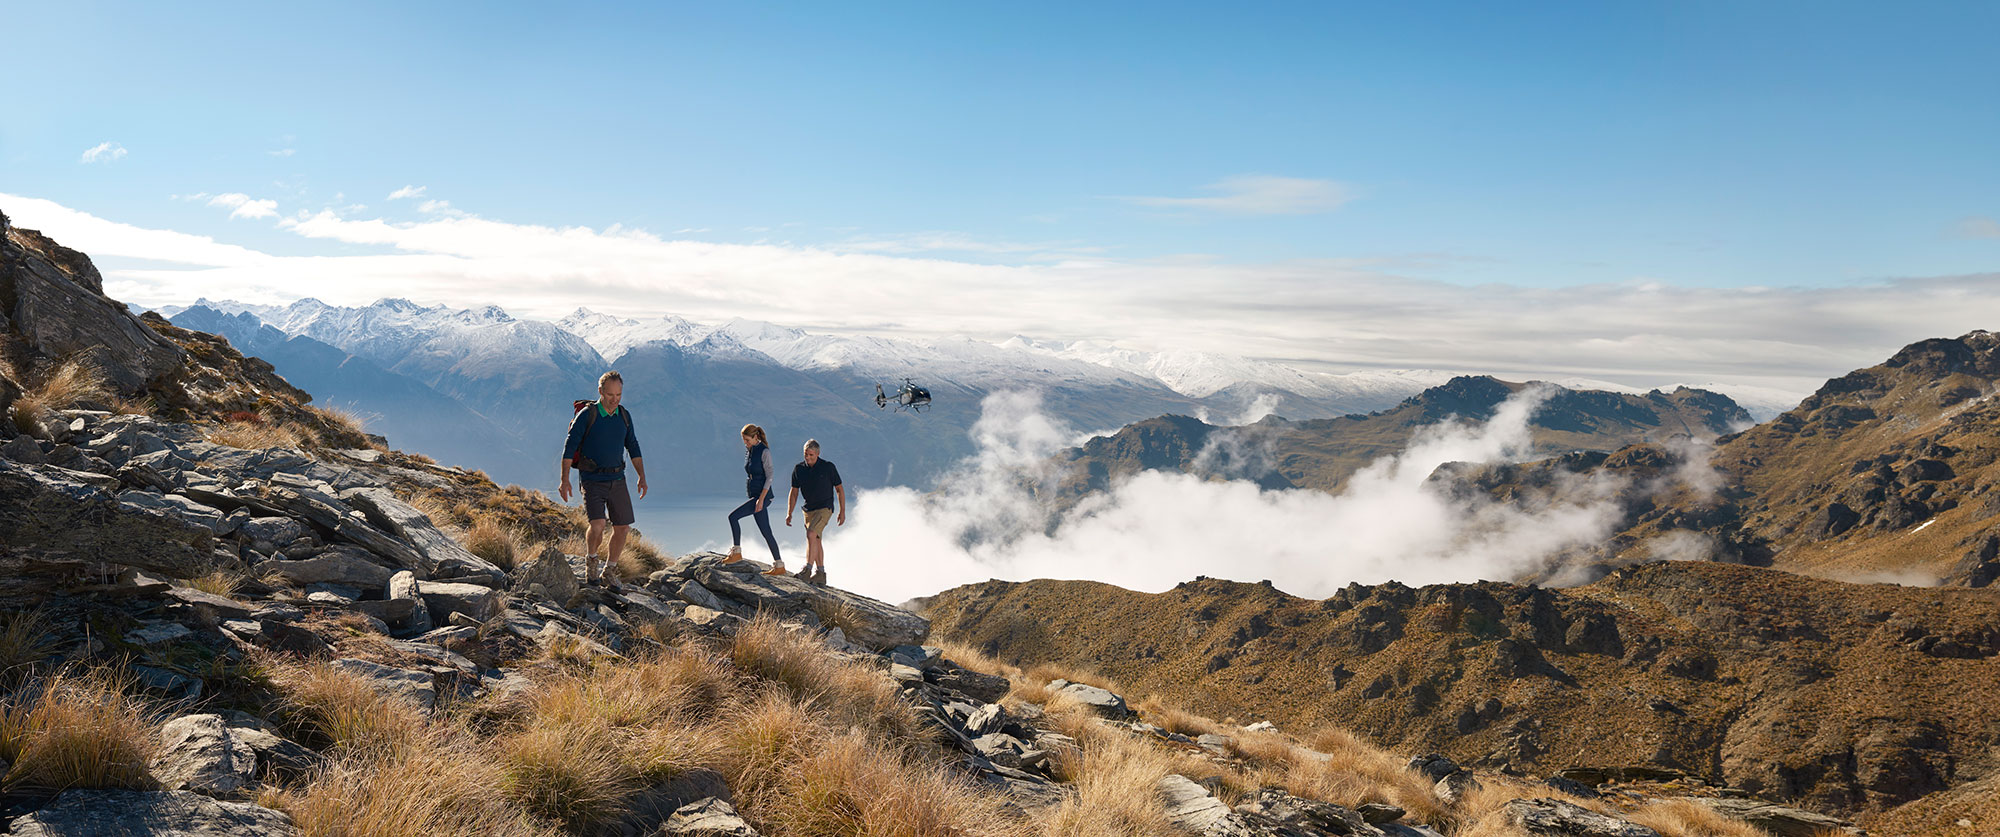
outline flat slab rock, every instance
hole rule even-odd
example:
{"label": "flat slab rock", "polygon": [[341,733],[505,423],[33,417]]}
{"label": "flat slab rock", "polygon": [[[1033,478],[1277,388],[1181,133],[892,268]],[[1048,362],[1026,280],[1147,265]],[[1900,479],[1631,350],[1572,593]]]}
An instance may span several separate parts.
{"label": "flat slab rock", "polygon": [[152,837],[295,837],[300,834],[286,814],[253,804],[223,802],[183,790],[161,792],[95,789],[66,791],[37,812],[12,820],[8,832],[16,837],[77,837],[81,835],[124,835]]}
{"label": "flat slab rock", "polygon": [[1598,813],[1567,802],[1546,798],[1529,800],[1513,800],[1506,805],[1505,810],[1509,820],[1533,835],[1552,837],[1662,837],[1655,829]]}

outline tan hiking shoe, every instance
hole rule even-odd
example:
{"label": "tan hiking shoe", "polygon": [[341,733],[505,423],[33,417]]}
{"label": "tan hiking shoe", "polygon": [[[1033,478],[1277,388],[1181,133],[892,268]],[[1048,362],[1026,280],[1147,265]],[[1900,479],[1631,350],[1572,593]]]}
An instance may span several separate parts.
{"label": "tan hiking shoe", "polygon": [[825,587],[827,582],[826,573],[823,566],[816,569],[810,578],[810,582],[816,586]]}
{"label": "tan hiking shoe", "polygon": [[791,575],[784,567],[782,563],[777,563],[771,568],[763,572],[762,575],[779,576]]}
{"label": "tan hiking shoe", "polygon": [[740,547],[733,546],[722,562],[724,564],[732,564],[740,562],[743,558]]}

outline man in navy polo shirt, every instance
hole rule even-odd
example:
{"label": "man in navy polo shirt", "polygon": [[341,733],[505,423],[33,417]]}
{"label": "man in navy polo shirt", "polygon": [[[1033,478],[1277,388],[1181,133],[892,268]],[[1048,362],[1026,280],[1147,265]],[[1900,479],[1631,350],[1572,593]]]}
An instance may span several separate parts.
{"label": "man in navy polo shirt", "polygon": [[[621,407],[622,378],[617,371],[607,371],[598,382],[599,401],[578,411],[570,426],[561,461],[560,496],[566,503],[573,493],[569,474],[572,466],[579,471],[583,500],[589,521],[587,533],[586,583],[598,584],[604,581],[604,564],[614,564],[620,556],[635,516],[624,476],[624,457],[628,452],[637,475],[638,496],[643,499],[648,489],[641,452],[629,411]],[[612,528],[607,562],[600,563],[598,554],[607,518]]]}
{"label": "man in navy polo shirt", "polygon": [[796,465],[792,474],[786,521],[787,526],[792,525],[794,510],[802,494],[805,500],[805,518],[808,547],[806,565],[796,577],[824,587],[826,581],[822,536],[829,520],[833,515],[836,497],[839,505],[838,524],[845,525],[845,494],[839,474],[833,463],[820,457],[820,446],[817,440],[807,440],[803,451],[804,461]]}

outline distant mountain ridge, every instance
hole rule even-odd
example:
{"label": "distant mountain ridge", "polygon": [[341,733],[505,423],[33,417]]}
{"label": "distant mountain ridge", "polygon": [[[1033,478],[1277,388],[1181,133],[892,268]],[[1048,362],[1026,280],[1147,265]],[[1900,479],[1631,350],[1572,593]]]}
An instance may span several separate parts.
{"label": "distant mountain ridge", "polygon": [[[1371,462],[1404,450],[1416,429],[1456,418],[1481,422],[1491,419],[1501,403],[1531,384],[1506,382],[1487,376],[1462,376],[1418,393],[1393,408],[1365,415],[1298,421],[1270,417],[1245,427],[1225,428],[1183,416],[1168,416],[1136,423],[1112,435],[1095,438],[1060,455],[1058,494],[1066,500],[1107,488],[1114,479],[1145,470],[1165,470],[1252,480],[1269,489],[1308,488],[1337,493],[1350,475]],[[1576,450],[1611,451],[1639,442],[1665,442],[1676,437],[1710,439],[1750,424],[1749,414],[1725,395],[1687,388],[1636,395],[1556,387],[1529,421],[1533,450],[1545,456]]]}
{"label": "distant mountain ridge", "polygon": [[[1389,406],[1447,374],[1427,371],[1326,375],[1219,356],[1119,354],[1112,364],[1059,344],[1033,344],[1021,337],[997,345],[959,337],[929,341],[821,334],[748,319],[709,325],[671,316],[637,321],[580,309],[556,322],[517,319],[496,306],[457,309],[388,298],[366,307],[339,307],[307,297],[283,306],[202,301],[162,312],[266,346],[280,372],[321,382],[317,389],[378,424],[374,429],[402,444],[530,486],[544,482],[571,399],[591,396],[598,373],[616,367],[628,376],[628,403],[641,418],[642,444],[672,457],[648,459],[655,485],[671,494],[733,492],[726,478],[740,456],[735,430],[746,422],[763,423],[783,449],[815,436],[859,485],[920,484],[973,451],[968,434],[984,395],[1012,388],[1042,392],[1045,408],[1080,428],[1113,428],[1168,412],[1252,419],[1278,410],[1289,416],[1322,417]],[[912,376],[933,390],[938,408],[919,417],[885,414],[872,403],[875,383],[891,384]],[[384,388],[341,384],[338,373],[345,360],[264,334],[265,328],[354,356],[396,377]],[[459,405],[425,414],[413,405],[434,402],[402,384],[407,379]],[[437,440],[425,422],[469,428],[463,438]]]}

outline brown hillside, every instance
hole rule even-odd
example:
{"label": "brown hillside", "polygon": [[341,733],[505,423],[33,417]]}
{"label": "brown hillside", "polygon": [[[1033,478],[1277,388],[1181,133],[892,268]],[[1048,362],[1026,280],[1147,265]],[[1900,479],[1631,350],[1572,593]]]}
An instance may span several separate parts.
{"label": "brown hillside", "polygon": [[1979,591],[1848,584],[1741,566],[1669,561],[1629,568],[1585,587],[1561,590],[1506,584],[1350,587],[1324,602],[1291,597],[1269,586],[1203,579],[1160,594],[1136,593],[1086,581],[987,582],[946,591],[927,604],[939,634],[1015,661],[1049,660],[1095,668],[1133,687],[1244,720],[1267,717],[1291,729],[1338,722],[1403,752],[1439,751],[1462,761],[1541,774],[1576,766],[1662,765],[1778,798],[1794,798],[1828,811],[1875,811],[1993,771],[2000,705],[2000,595]]}
{"label": "brown hillside", "polygon": [[[1717,492],[1631,493],[1624,498],[1627,523],[1600,556],[1610,566],[1654,558],[1662,537],[1703,542],[1696,550],[1717,558],[1848,580],[1986,586],[2000,578],[2000,531],[1992,522],[2000,507],[2000,380],[2000,336],[1976,331],[1961,338],[1925,340],[1908,346],[1883,364],[1833,379],[1795,409],[1764,424],[1719,440],[1711,461],[1719,477]],[[1599,459],[1465,469],[1447,476],[1498,497],[1529,501],[1543,493],[1551,471],[1609,471],[1642,478],[1675,466],[1672,454],[1647,444]]]}
{"label": "brown hillside", "polygon": [[[1455,418],[1478,421],[1490,419],[1501,402],[1530,385],[1468,375],[1422,392],[1393,409],[1370,414],[1300,422],[1273,417],[1241,428],[1217,427],[1183,416],[1167,416],[1136,423],[1108,437],[1094,439],[1058,457],[1064,474],[1056,495],[1065,501],[1106,488],[1113,479],[1145,470],[1170,470],[1254,480],[1268,488],[1307,488],[1331,492],[1340,490],[1354,472],[1378,459],[1401,452],[1418,429]],[[1677,437],[1711,438],[1749,423],[1749,415],[1724,395],[1689,389],[1634,395],[1558,388],[1531,420],[1532,449],[1547,456],[1574,450],[1611,451],[1637,442],[1664,442]]]}

